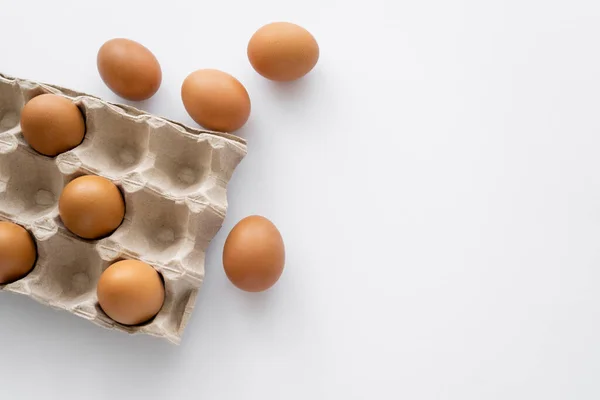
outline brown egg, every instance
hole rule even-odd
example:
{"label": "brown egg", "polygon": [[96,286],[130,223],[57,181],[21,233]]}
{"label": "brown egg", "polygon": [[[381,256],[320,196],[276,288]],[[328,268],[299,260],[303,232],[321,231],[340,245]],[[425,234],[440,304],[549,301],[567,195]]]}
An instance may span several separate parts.
{"label": "brown egg", "polygon": [[202,69],[194,72],[187,76],[182,85],[181,92],[182,99],[185,109],[195,122],[210,130],[225,132],[232,132],[242,127],[248,119],[251,111],[251,103],[248,93],[244,87],[236,78],[222,71],[211,69]]}
{"label": "brown egg", "polygon": [[9,222],[0,222],[0,284],[6,284],[20,279],[26,275],[33,269],[37,256],[36,246],[34,241],[29,232],[19,225]]}
{"label": "brown egg", "polygon": [[239,221],[229,234],[224,245],[223,256],[223,263],[226,274],[232,283],[240,289],[250,292],[260,292],[268,289],[276,283],[283,272],[285,260],[285,249],[283,240],[279,231],[271,221],[261,216],[249,216]]}
{"label": "brown egg", "polygon": [[108,41],[100,47],[97,57],[97,67],[103,81],[116,94],[126,99],[136,101],[148,99],[158,91],[162,80],[162,73],[160,65],[153,53],[141,44],[131,40],[122,38],[117,38]]}
{"label": "brown egg", "polygon": [[115,263],[108,267],[101,275],[97,285],[97,295],[100,306],[105,313],[113,320],[124,325],[136,325],[146,322],[155,316],[160,310],[164,302],[165,296],[164,285],[158,272],[152,267],[144,262],[133,260],[124,260]]}
{"label": "brown egg", "polygon": [[276,81],[292,81],[303,77],[314,68],[319,58],[319,47],[314,37],[305,29],[297,25],[286,22],[275,22],[261,27],[251,38],[248,44],[247,53],[250,63],[259,74],[268,79]]}
{"label": "brown egg", "polygon": [[87,175],[76,178],[65,186],[59,199],[59,213],[62,221],[67,229],[79,236],[86,239],[96,239],[106,236],[115,230],[121,223],[124,217],[125,205],[122,195],[118,188],[109,180],[99,176]]}
{"label": "brown egg", "polygon": [[85,134],[85,124],[83,116],[78,107],[70,100],[62,96],[51,94],[42,94],[28,101],[22,110],[20,123],[22,132],[25,139],[32,148],[41,154],[53,157],[59,154],[72,149],[81,143]]}

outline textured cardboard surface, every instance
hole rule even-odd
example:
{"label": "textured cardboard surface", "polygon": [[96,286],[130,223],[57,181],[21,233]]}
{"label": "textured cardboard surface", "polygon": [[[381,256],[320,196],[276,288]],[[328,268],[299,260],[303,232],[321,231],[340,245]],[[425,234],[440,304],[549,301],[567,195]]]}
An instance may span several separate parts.
{"label": "textured cardboard surface", "polygon": [[[0,218],[22,225],[32,233],[38,246],[38,260],[32,272],[19,281],[0,286],[0,290],[24,294],[46,305],[73,313],[101,326],[131,333],[143,333],[161,337],[179,344],[203,279],[205,251],[222,224],[227,208],[226,188],[231,175],[246,153],[245,140],[229,134],[197,130],[172,121],[145,113],[130,106],[110,103],[89,95],[56,86],[0,75]],[[166,293],[165,303],[156,318],[143,326],[129,327],[114,322],[101,311],[96,298],[96,283],[103,270],[119,259],[139,259],[155,267],[164,278]],[[85,240],[77,237],[64,228],[58,214],[58,200],[63,187],[74,178],[89,174],[100,175],[113,181],[124,195],[126,206],[125,220],[113,234],[100,240]],[[86,121],[86,136],[81,145],[54,158],[44,156],[31,149],[21,135],[19,123],[21,109],[28,100],[42,93],[54,93],[72,99],[82,112]]]}

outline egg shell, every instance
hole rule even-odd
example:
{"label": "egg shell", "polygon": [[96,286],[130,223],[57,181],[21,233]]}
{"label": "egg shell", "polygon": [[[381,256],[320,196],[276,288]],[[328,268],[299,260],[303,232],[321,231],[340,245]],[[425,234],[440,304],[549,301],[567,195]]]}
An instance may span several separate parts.
{"label": "egg shell", "polygon": [[52,157],[72,149],[79,145],[83,140],[85,133],[85,122],[82,114],[78,107],[69,99],[55,94],[42,94],[28,101],[22,109],[20,121],[22,133],[27,143],[35,150],[44,155]]}
{"label": "egg shell", "polygon": [[250,116],[251,106],[250,98],[246,89],[236,78],[224,72],[213,69],[202,69],[191,73],[187,76],[182,85],[181,92],[182,99],[185,109],[195,122],[208,129],[223,132],[232,132],[237,130],[245,124]]}
{"label": "egg shell", "polygon": [[29,232],[19,225],[11,222],[2,221],[0,224],[0,284],[5,284],[20,279],[29,273],[33,268],[36,262],[37,254],[35,242]]}
{"label": "egg shell", "polygon": [[320,53],[319,46],[313,35],[301,26],[287,22],[275,22],[261,27],[251,38],[247,47],[247,55],[252,66],[259,74],[268,79],[276,81],[291,81],[296,80],[306,75],[314,68],[318,61]]}
{"label": "egg shell", "polygon": [[274,224],[265,217],[255,215],[244,218],[236,224],[226,239],[223,252],[223,264],[227,277],[236,287],[249,292],[258,292],[266,290],[273,286],[279,279],[283,272],[285,261],[285,247],[281,234]]}
{"label": "egg shell", "polygon": [[75,234],[86,239],[97,239],[105,236],[116,230],[123,220],[125,212],[125,205],[123,197],[118,188],[106,178],[93,175],[85,175],[77,178],[68,183],[63,190],[59,199],[59,211],[60,217],[66,228]]}
{"label": "egg shell", "polygon": [[135,260],[122,260],[111,265],[101,275],[97,285],[97,291],[98,301],[103,311],[112,319],[124,325],[137,325],[148,321],[154,317],[161,309],[165,299],[165,291],[163,282],[158,272],[151,265]]}
{"label": "egg shell", "polygon": [[139,43],[125,38],[115,38],[104,43],[99,50],[97,56],[97,67],[103,81],[116,94],[128,100],[137,101],[145,100],[153,96],[158,90],[162,81],[162,72],[159,62],[151,51]]}

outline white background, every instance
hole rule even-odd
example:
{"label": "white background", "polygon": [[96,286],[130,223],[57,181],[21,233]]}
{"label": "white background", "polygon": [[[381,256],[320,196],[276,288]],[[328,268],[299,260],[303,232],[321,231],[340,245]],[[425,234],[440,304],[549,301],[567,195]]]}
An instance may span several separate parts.
{"label": "white background", "polygon": [[[167,1],[4,1],[0,8],[0,70],[4,73],[65,86],[119,101],[101,82],[96,69],[96,51],[105,40],[118,36],[138,40],[153,51],[163,66],[163,84],[154,98],[137,107],[193,125],[180,101],[180,85],[187,74],[198,68],[220,68],[240,78],[250,93],[253,107],[250,122],[238,133],[247,139],[249,152],[229,186],[229,214],[208,252],[205,283],[180,348],[157,339],[107,331],[74,316],[47,308],[19,295],[0,293],[0,399],[92,399],[115,398],[174,399],[457,399],[600,399],[600,92],[600,6],[597,0],[480,0],[362,1],[339,0]],[[286,244],[287,264],[279,284],[264,294],[246,294],[232,287],[222,270],[221,253],[226,235],[238,220],[250,214],[263,214],[279,226]],[[308,28],[320,43],[321,57],[317,68],[303,80],[287,85],[269,83],[253,71],[246,58],[246,43],[257,27],[275,20],[293,21]]]}

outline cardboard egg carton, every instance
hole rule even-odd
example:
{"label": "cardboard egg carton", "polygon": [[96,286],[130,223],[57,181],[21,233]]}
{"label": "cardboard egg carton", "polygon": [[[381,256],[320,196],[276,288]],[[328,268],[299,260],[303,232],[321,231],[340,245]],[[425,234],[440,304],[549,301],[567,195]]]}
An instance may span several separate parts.
{"label": "cardboard egg carton", "polygon": [[[246,154],[246,142],[230,134],[196,130],[166,119],[151,115],[129,106],[110,103],[89,95],[52,85],[0,75],[0,219],[14,222],[28,229],[37,241],[38,257],[35,267],[26,277],[10,284],[0,285],[0,290],[24,294],[46,305],[73,313],[103,327],[131,333],[144,333],[164,338],[178,344],[195,303],[196,296],[203,280],[206,249],[221,226],[227,210],[226,187],[235,169]],[[166,295],[163,307],[153,320],[140,326],[124,326],[110,319],[99,307],[96,294],[96,284],[102,272],[111,264],[121,259],[138,259],[155,267],[163,277]],[[124,221],[114,233],[100,240],[84,240],[69,232],[61,222],[58,211],[58,200],[64,186],[76,177],[90,174],[100,175],[114,182],[124,195],[126,210]],[[86,122],[86,134],[83,142],[73,150],[52,158],[37,153],[26,143],[20,131],[20,112],[27,101],[42,93],[52,93],[70,98],[81,110]]]}

